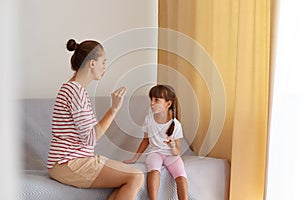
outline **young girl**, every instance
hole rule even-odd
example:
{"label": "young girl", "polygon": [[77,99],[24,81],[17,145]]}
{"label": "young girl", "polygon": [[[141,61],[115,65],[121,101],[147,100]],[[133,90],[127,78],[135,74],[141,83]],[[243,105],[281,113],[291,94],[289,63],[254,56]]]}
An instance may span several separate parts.
{"label": "young girl", "polygon": [[180,140],[183,136],[182,127],[180,123],[176,118],[176,97],[174,89],[172,87],[165,85],[156,85],[149,91],[149,95],[151,102],[151,110],[150,114],[146,116],[143,127],[144,131],[144,137],[140,144],[136,153],[132,159],[123,161],[126,163],[135,163],[149,145],[146,161],[146,164],[148,172],[148,189],[150,200],[154,200],[158,198],[158,192],[160,181],[160,171],[163,164],[164,164],[172,175],[176,182],[177,188],[177,195],[180,200],[188,199],[188,191],[186,175],[183,162],[180,156],[181,145]]}

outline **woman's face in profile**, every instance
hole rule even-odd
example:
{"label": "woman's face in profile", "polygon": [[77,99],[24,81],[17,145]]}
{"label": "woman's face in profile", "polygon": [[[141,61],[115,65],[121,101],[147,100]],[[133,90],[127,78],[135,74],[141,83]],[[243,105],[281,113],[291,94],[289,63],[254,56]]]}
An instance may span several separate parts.
{"label": "woman's face in profile", "polygon": [[103,50],[102,54],[95,62],[94,75],[96,80],[100,80],[103,75],[104,75],[106,66],[105,67],[106,61],[106,55],[104,51]]}

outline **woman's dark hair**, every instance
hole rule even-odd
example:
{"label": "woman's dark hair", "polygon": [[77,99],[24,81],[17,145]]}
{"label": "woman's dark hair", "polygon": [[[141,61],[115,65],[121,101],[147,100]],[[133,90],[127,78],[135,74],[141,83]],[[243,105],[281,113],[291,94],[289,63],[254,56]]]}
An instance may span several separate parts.
{"label": "woman's dark hair", "polygon": [[99,42],[91,40],[87,40],[82,42],[79,44],[73,39],[69,39],[66,45],[66,46],[69,51],[74,51],[74,52],[71,58],[71,66],[72,70],[77,71],[78,71],[80,67],[85,65],[85,63],[92,59],[96,60],[100,57],[102,52],[104,51],[103,47]]}
{"label": "woman's dark hair", "polygon": [[172,120],[171,124],[166,132],[167,135],[170,136],[173,134],[175,124],[174,119],[175,117],[176,119],[177,111],[177,100],[176,96],[175,91],[171,86],[167,85],[157,85],[153,87],[152,87],[149,92],[149,97],[150,99],[155,98],[162,98],[166,100],[167,101],[171,101],[172,103],[169,109],[172,113]]}

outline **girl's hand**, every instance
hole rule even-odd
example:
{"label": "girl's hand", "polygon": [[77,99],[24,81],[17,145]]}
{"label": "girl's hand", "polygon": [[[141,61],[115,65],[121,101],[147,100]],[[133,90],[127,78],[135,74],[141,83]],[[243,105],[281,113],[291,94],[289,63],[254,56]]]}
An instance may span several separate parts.
{"label": "girl's hand", "polygon": [[122,105],[125,93],[126,93],[126,88],[124,87],[122,87],[118,89],[111,94],[112,104],[111,108],[112,110],[113,115],[114,115],[118,112]]}
{"label": "girl's hand", "polygon": [[138,160],[134,158],[129,160],[124,160],[123,163],[128,164],[133,164]]}
{"label": "girl's hand", "polygon": [[165,145],[166,144],[171,148],[177,147],[176,146],[176,144],[174,139],[170,136],[167,137],[167,140],[164,141]]}

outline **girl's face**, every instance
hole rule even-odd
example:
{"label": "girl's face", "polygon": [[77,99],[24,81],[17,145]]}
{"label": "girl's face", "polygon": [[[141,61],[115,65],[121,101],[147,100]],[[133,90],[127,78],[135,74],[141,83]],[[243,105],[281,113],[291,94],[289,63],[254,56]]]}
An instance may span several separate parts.
{"label": "girl's face", "polygon": [[105,52],[102,52],[102,56],[99,57],[98,60],[95,60],[95,65],[93,70],[93,74],[94,74],[96,80],[100,80],[103,75],[104,75],[105,71],[106,56]]}
{"label": "girl's face", "polygon": [[158,98],[152,97],[151,100],[151,108],[153,113],[156,114],[164,112],[164,113],[168,112],[168,110],[172,103],[171,101],[167,101],[163,98]]}

